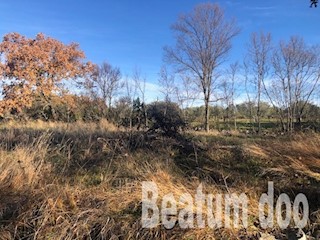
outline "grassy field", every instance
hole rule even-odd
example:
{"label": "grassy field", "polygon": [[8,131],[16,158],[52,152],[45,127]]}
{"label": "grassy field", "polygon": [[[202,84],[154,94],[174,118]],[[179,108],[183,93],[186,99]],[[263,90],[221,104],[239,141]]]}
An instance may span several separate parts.
{"label": "grassy field", "polygon": [[[119,129],[105,121],[98,123],[48,123],[39,121],[23,123],[11,122],[0,124],[0,239],[258,239],[260,233],[269,233],[282,238],[285,234],[277,227],[265,230],[259,228],[257,211],[259,196],[267,191],[267,181],[274,181],[276,196],[285,191],[292,199],[300,192],[307,196],[310,207],[310,218],[304,232],[314,236],[320,228],[320,134],[301,134],[289,137],[283,136],[276,137],[266,136],[260,137],[236,133],[226,137],[218,133],[187,132],[177,139],[135,131],[131,132]],[[200,182],[209,193],[246,193],[249,199],[249,227],[211,229],[207,227],[200,229],[182,229],[176,226],[169,231],[162,226],[152,229],[141,228],[141,181],[154,181],[159,187],[159,197],[172,192],[176,198],[187,191],[193,195]]]}

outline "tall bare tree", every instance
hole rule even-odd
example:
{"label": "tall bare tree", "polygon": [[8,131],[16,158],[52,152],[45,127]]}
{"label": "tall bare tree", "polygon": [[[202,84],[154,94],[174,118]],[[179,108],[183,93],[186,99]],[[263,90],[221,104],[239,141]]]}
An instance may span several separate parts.
{"label": "tall bare tree", "polygon": [[92,90],[96,95],[101,97],[105,102],[108,106],[110,109],[112,102],[113,98],[117,95],[119,91],[123,86],[123,84],[121,80],[121,73],[119,68],[118,67],[114,67],[110,64],[106,62],[105,62],[100,65],[102,66],[97,66],[91,79],[89,85]]}
{"label": "tall bare tree", "polygon": [[234,127],[234,130],[238,129],[237,128],[237,124],[235,99],[237,96],[237,92],[238,88],[237,84],[238,80],[237,76],[240,66],[238,62],[236,62],[231,64],[226,72],[225,77],[222,83],[223,101],[225,103],[226,107],[226,111],[228,120],[230,119],[230,115],[232,115]]}
{"label": "tall bare tree", "polygon": [[248,60],[246,58],[243,62],[243,67],[244,85],[247,98],[247,100],[245,103],[247,109],[249,114],[250,124],[254,133],[255,129],[253,122],[254,114],[254,106],[255,102],[251,95],[250,88],[249,74],[250,75]]}
{"label": "tall bare tree", "polygon": [[309,103],[310,99],[318,84],[320,77],[320,54],[319,47],[315,46],[307,46],[302,37],[291,37],[288,42],[281,42],[273,54],[272,62],[274,70],[274,80],[270,85],[268,92],[269,93],[271,102],[279,108],[280,117],[283,123],[286,122],[283,126],[284,130],[291,132],[294,130],[294,121],[301,123],[301,119],[304,113],[306,105]]}
{"label": "tall bare tree", "polygon": [[190,72],[197,80],[204,96],[205,110],[205,127],[206,131],[209,131],[209,104],[211,99],[214,75],[215,71],[224,60],[231,48],[231,40],[240,32],[234,20],[228,20],[225,18],[223,10],[217,4],[207,3],[198,5],[189,13],[181,16],[172,27],[176,41],[176,45],[173,47],[165,47],[165,56],[167,61],[175,65],[177,71],[184,72]]}
{"label": "tall bare tree", "polygon": [[268,76],[270,68],[270,54],[272,49],[271,40],[271,33],[266,33],[260,32],[262,33],[253,33],[251,36],[250,43],[248,47],[247,63],[249,68],[250,74],[252,77],[252,82],[255,88],[256,92],[256,104],[257,106],[256,115],[258,126],[258,133],[262,132],[261,131],[261,103],[262,93],[264,89],[265,81]]}

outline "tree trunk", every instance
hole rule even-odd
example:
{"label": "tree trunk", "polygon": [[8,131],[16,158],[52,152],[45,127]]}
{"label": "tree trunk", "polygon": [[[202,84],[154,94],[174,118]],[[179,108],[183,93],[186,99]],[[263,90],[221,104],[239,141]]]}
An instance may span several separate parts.
{"label": "tree trunk", "polygon": [[209,113],[210,115],[209,110],[209,100],[206,96],[205,101],[205,128],[206,132],[209,132],[210,129],[209,124]]}
{"label": "tree trunk", "polygon": [[283,118],[281,116],[280,118],[281,128],[282,132],[286,132],[286,125]]}
{"label": "tree trunk", "polygon": [[258,132],[257,132],[259,136],[261,133],[261,117],[260,119],[261,115],[261,104],[260,106],[261,102],[261,80],[259,80],[258,85],[258,95],[257,110],[257,116],[258,128]]}
{"label": "tree trunk", "polygon": [[132,110],[130,114],[129,124],[130,132],[132,129],[132,124],[133,126],[132,121],[133,115]]}

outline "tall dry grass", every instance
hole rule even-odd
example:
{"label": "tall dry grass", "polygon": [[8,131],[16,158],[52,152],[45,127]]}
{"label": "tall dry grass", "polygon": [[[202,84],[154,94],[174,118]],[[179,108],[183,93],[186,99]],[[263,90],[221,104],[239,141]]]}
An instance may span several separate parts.
{"label": "tall dry grass", "polygon": [[37,138],[33,139],[30,144],[18,144],[15,148],[10,151],[3,149],[0,150],[0,167],[2,170],[0,174],[0,182],[5,186],[9,186],[14,189],[22,189],[25,187],[32,187],[40,180],[44,173],[50,171],[50,167],[45,161],[49,146],[49,142],[51,137],[50,133],[45,132]]}
{"label": "tall dry grass", "polygon": [[9,121],[3,124],[0,124],[0,129],[20,129],[43,130],[47,130],[65,132],[84,132],[91,133],[97,131],[105,131],[112,132],[119,131],[120,129],[105,119],[102,119],[96,122],[88,122],[78,121],[69,123],[61,122],[55,122],[39,120],[31,121]]}
{"label": "tall dry grass", "polygon": [[[12,123],[0,126],[0,239],[215,239],[241,239],[255,236],[261,230],[257,226],[257,213],[259,196],[266,190],[266,176],[276,181],[281,180],[284,176],[274,175],[273,168],[284,168],[286,180],[303,169],[288,158],[282,159],[285,154],[293,158],[293,151],[297,156],[297,161],[311,169],[311,165],[305,159],[309,157],[318,158],[319,136],[299,136],[294,140],[286,140],[286,145],[276,139],[261,142],[249,143],[245,146],[234,138],[222,139],[216,137],[196,135],[183,140],[179,140],[158,136],[151,136],[138,132],[119,131],[111,124],[106,121],[98,123],[76,123],[72,124],[41,122]],[[150,230],[141,228],[141,181],[154,181],[158,186],[160,198],[171,192],[177,200],[184,193],[190,193],[193,197],[197,188],[201,182],[206,192],[211,194],[246,193],[249,199],[249,228],[227,228],[213,229],[208,228],[185,230],[175,226],[172,230],[167,230],[160,226]],[[313,223],[309,226],[316,229],[319,223],[319,214],[314,211]],[[290,172],[286,172],[289,160],[292,164]],[[194,207],[194,217],[198,213]],[[254,144],[254,148],[250,148],[249,144]],[[266,174],[269,169],[270,175]]]}

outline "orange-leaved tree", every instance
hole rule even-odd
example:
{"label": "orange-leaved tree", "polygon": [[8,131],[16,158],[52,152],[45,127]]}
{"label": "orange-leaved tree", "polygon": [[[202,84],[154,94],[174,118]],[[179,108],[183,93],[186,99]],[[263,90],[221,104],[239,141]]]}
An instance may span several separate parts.
{"label": "orange-leaved tree", "polygon": [[85,56],[84,52],[79,49],[79,45],[75,43],[67,45],[55,39],[48,37],[41,33],[37,34],[34,39],[28,38],[17,33],[9,33],[3,37],[3,41],[0,44],[0,78],[2,81],[2,92],[3,98],[0,102],[0,116],[8,112],[16,112],[18,113],[31,106],[36,99],[50,104],[51,95],[58,94],[61,89],[61,82],[64,80],[76,79],[85,76],[93,70],[93,65],[89,62],[84,62]]}

